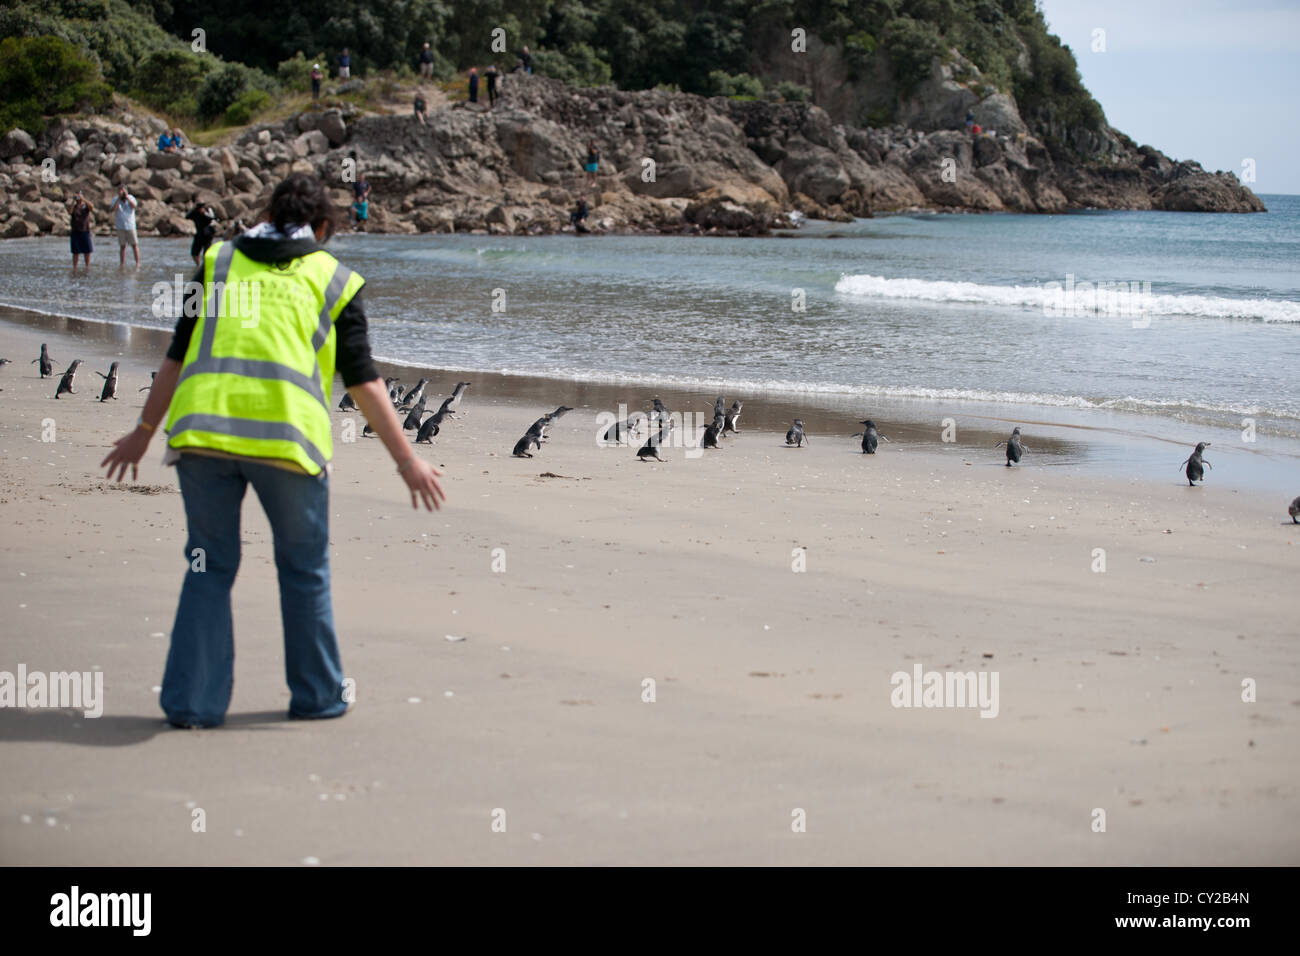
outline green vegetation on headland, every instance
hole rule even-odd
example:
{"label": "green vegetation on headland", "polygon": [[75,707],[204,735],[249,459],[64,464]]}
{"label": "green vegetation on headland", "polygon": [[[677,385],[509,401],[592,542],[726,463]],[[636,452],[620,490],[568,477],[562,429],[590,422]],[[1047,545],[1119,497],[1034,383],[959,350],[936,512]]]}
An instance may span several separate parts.
{"label": "green vegetation on headland", "polygon": [[[424,43],[430,43],[434,76],[445,81],[472,66],[511,69],[526,46],[535,72],[577,85],[614,85],[622,89],[664,88],[744,99],[816,101],[813,88],[791,75],[825,50],[833,51],[834,66],[822,85],[848,85],[861,102],[846,120],[861,124],[888,125],[938,61],[952,66],[954,79],[978,84],[980,93],[1013,93],[1027,126],[1046,141],[1069,141],[1069,130],[1100,130],[1103,112],[1083,86],[1071,50],[1050,35],[1033,0],[487,0],[279,0],[272,6],[262,0],[16,0],[0,11],[0,38],[56,38],[67,46],[19,47],[1,85],[5,125],[38,126],[40,115],[91,107],[103,94],[90,89],[101,76],[114,90],[188,125],[242,125],[275,106],[278,99],[307,92],[312,62],[332,78],[340,49],[350,48],[353,76],[403,78],[413,75]],[[20,77],[75,77],[70,89],[53,95]],[[806,46],[802,62],[791,49],[799,30]],[[55,57],[62,72],[47,69]]]}

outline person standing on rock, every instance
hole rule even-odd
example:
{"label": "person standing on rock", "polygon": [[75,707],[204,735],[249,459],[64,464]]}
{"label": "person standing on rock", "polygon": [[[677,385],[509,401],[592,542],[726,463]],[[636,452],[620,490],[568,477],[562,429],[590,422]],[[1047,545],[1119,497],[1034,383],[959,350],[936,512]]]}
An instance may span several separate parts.
{"label": "person standing on rock", "polygon": [[187,214],[186,218],[194,223],[196,231],[191,246],[190,253],[195,263],[196,267],[201,265],[204,254],[215,238],[217,217],[211,205],[207,203],[199,203]]}
{"label": "person standing on rock", "polygon": [[338,77],[341,82],[350,79],[350,56],[348,48],[343,48],[338,58]]}
{"label": "person standing on rock", "polygon": [[319,63],[314,64],[310,74],[312,94],[313,101],[319,100],[320,96],[323,73],[320,67]]}
{"label": "person standing on rock", "polygon": [[532,60],[532,55],[527,45],[524,45],[519,55],[519,59],[523,66],[525,73],[530,75],[533,73]]}
{"label": "person standing on rock", "polygon": [[471,67],[468,76],[468,90],[469,102],[476,105],[478,101],[479,81],[479,75],[476,67]]}
{"label": "person standing on rock", "polygon": [[129,193],[126,186],[122,184],[110,209],[115,215],[115,224],[119,247],[119,268],[125,268],[125,257],[128,246],[133,250],[136,270],[140,268],[140,255],[136,230],[136,210],[139,202]]}
{"label": "person standing on rock", "polygon": [[425,42],[419,57],[419,71],[422,78],[427,79],[432,79],[433,57],[429,42]]}
{"label": "person standing on rock", "polygon": [[72,271],[75,276],[77,269],[78,256],[84,256],[86,273],[88,274],[93,246],[91,231],[93,209],[79,190],[74,196],[70,204],[70,244],[73,261]]}
{"label": "person standing on rock", "polygon": [[[171,343],[135,428],[116,442],[102,464],[110,481],[138,475],[138,464],[166,419],[167,464],[175,464],[187,522],[186,571],[174,620],[159,701],[168,723],[181,728],[217,727],[224,722],[231,699],[235,650],[231,595],[241,561],[241,504],[251,484],[271,525],[278,580],[290,719],[326,719],[344,716],[349,704],[332,609],[330,562],[329,463],[333,453],[330,393],[337,369],[345,388],[391,455],[414,508],[438,509],[445,499],[439,470],[412,453],[373,360],[361,295],[365,280],[324,250],[338,217],[321,180],[298,172],[276,186],[264,221],[244,236],[208,251],[195,294],[206,307],[182,308]],[[249,323],[233,290],[252,287],[256,322]]]}
{"label": "person standing on rock", "polygon": [[489,65],[485,72],[487,89],[489,101],[489,109],[493,109],[498,95],[498,85],[499,75],[495,63]]}
{"label": "person standing on rock", "polygon": [[597,182],[598,171],[599,167],[599,151],[594,140],[589,140],[587,147],[587,153],[585,166],[586,180],[588,186],[595,186]]}

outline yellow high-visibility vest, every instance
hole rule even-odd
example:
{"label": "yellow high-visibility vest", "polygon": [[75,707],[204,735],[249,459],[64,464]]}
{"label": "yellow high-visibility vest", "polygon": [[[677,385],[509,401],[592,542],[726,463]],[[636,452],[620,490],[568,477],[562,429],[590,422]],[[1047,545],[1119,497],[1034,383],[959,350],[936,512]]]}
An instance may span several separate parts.
{"label": "yellow high-visibility vest", "polygon": [[209,449],[249,457],[282,459],[294,462],[311,475],[319,474],[332,456],[330,409],[336,350],[335,320],[365,281],[322,249],[283,264],[258,262],[235,250],[234,243],[226,240],[207,249],[204,264],[204,308],[194,327],[166,423],[171,448]]}

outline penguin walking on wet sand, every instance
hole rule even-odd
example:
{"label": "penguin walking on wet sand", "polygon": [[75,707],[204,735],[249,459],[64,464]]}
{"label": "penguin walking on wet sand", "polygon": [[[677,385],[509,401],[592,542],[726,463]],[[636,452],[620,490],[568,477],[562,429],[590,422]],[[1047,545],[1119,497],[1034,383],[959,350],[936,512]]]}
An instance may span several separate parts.
{"label": "penguin walking on wet sand", "polygon": [[864,420],[859,423],[864,425],[864,432],[855,433],[852,437],[862,437],[861,449],[863,454],[875,454],[878,446],[879,440],[890,441],[887,437],[879,435],[876,425],[873,420]]}
{"label": "penguin walking on wet sand", "polygon": [[712,424],[705,426],[703,431],[702,446],[705,449],[720,449],[718,441],[720,426],[716,419]]}
{"label": "penguin walking on wet sand", "polygon": [[115,361],[111,363],[109,372],[106,374],[96,372],[105,380],[99,401],[102,402],[112,399],[116,400],[117,396],[118,372],[119,362]]}
{"label": "penguin walking on wet sand", "polygon": [[414,443],[432,443],[432,438],[439,434],[444,415],[448,413],[441,408],[421,424]]}
{"label": "penguin walking on wet sand", "polygon": [[638,459],[644,461],[652,456],[656,461],[665,461],[658,455],[658,450],[663,440],[663,435],[670,435],[674,424],[670,420],[667,429],[658,436],[652,431],[648,436],[645,443],[637,452]]}
{"label": "penguin walking on wet sand", "polygon": [[156,380],[157,371],[151,373],[151,380],[149,384],[138,389],[138,392],[142,392],[147,390],[151,390]]}
{"label": "penguin walking on wet sand", "polygon": [[1300,524],[1300,497],[1296,497],[1290,504],[1288,508],[1289,515],[1292,519],[1293,523]]}
{"label": "penguin walking on wet sand", "polygon": [[337,407],[339,411],[344,411],[357,409],[356,404],[350,393],[345,390],[343,395]]}
{"label": "penguin walking on wet sand", "polygon": [[458,382],[454,388],[450,396],[444,401],[440,410],[445,414],[454,413],[455,409],[459,406],[465,390],[472,383],[468,382]]}
{"label": "penguin walking on wet sand", "polygon": [[801,448],[807,438],[804,432],[804,425],[801,419],[795,419],[791,428],[787,431],[786,438],[786,444],[795,446]]}
{"label": "penguin walking on wet sand", "polygon": [[399,401],[400,408],[404,410],[420,402],[424,396],[425,387],[429,379],[421,377],[413,388],[402,396]]}
{"label": "penguin walking on wet sand", "polygon": [[2,368],[8,364],[12,364],[12,360],[5,358],[0,358],[0,368]]}
{"label": "penguin walking on wet sand", "polygon": [[402,390],[399,381],[397,377],[386,377],[384,381],[389,393],[390,400],[394,405],[398,404]]}
{"label": "penguin walking on wet sand", "polygon": [[1018,463],[1027,447],[1022,443],[1020,427],[1016,426],[1007,440],[997,443],[995,447],[1006,445],[1006,466],[1011,467],[1013,463]]}
{"label": "penguin walking on wet sand", "polygon": [[602,436],[602,441],[621,444],[625,438],[629,440],[638,429],[640,418],[646,417],[641,413],[636,411],[625,421],[616,421],[607,428]]}
{"label": "penguin walking on wet sand", "polygon": [[743,405],[740,401],[736,400],[730,408],[724,414],[724,423],[723,434],[729,433],[738,434],[738,429],[737,425]]}
{"label": "penguin walking on wet sand", "polygon": [[40,378],[44,379],[52,374],[53,364],[51,357],[49,356],[46,343],[42,343],[39,358],[32,361],[32,364],[39,363],[40,374]]}
{"label": "penguin walking on wet sand", "polygon": [[657,422],[659,439],[662,443],[664,436],[664,422],[668,420],[671,414],[658,397],[652,398],[652,411],[651,416],[652,422]]}
{"label": "penguin walking on wet sand", "polygon": [[420,401],[413,407],[406,417],[403,424],[403,430],[416,430],[420,427],[422,418],[426,412],[426,405],[425,400],[422,396]]}
{"label": "penguin walking on wet sand", "polygon": [[530,447],[537,447],[540,451],[540,443],[537,434],[531,429],[515,444],[512,454],[515,457],[530,458],[534,457],[529,450]]}
{"label": "penguin walking on wet sand", "polygon": [[1185,474],[1191,487],[1196,481],[1203,481],[1205,467],[1213,469],[1209,462],[1203,459],[1203,450],[1212,443],[1206,442],[1199,442],[1189,458],[1184,461],[1180,467],[1185,466]]}
{"label": "penguin walking on wet sand", "polygon": [[76,373],[83,360],[74,360],[69,366],[63,375],[57,388],[55,398],[58,399],[63,393],[76,394],[75,390],[73,386]]}

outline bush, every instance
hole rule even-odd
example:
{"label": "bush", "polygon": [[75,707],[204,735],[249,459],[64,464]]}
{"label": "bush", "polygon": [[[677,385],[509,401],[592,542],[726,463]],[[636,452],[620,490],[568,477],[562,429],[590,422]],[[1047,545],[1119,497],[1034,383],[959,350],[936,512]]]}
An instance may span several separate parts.
{"label": "bush", "polygon": [[909,17],[899,17],[887,22],[884,33],[885,46],[889,59],[893,64],[901,93],[908,94],[928,77],[934,57],[941,55],[944,49],[943,37],[931,23],[914,20]]}
{"label": "bush", "polygon": [[20,126],[35,135],[45,129],[44,115],[105,108],[112,102],[112,90],[102,79],[98,66],[70,43],[56,37],[9,37],[0,42],[0,131]]}
{"label": "bush", "polygon": [[538,50],[533,53],[533,68],[535,73],[557,79],[576,86],[589,87],[609,85],[612,80],[612,70],[608,63],[601,59],[588,44],[579,42],[572,45],[567,54],[554,50]]}
{"label": "bush", "polygon": [[214,65],[212,58],[199,56],[185,50],[169,49],[155,51],[146,56],[137,69],[135,75],[135,86],[131,94],[148,106],[172,114],[194,116],[197,109],[197,94],[203,84],[204,79]]}
{"label": "bush", "polygon": [[790,81],[781,81],[774,87],[772,92],[776,93],[781,99],[787,102],[809,102],[812,98],[812,93],[809,88]]}
{"label": "bush", "polygon": [[761,80],[746,73],[732,75],[720,70],[715,70],[708,73],[707,95],[738,98],[754,99],[762,96],[764,88]]}
{"label": "bush", "polygon": [[254,70],[238,63],[226,63],[207,76],[198,96],[199,117],[208,122],[221,116],[246,93],[253,89],[269,93],[275,91],[275,83],[270,77],[258,70]]}
{"label": "bush", "polygon": [[288,91],[305,92],[310,91],[310,81],[313,64],[320,64],[323,75],[328,75],[330,64],[323,52],[311,58],[305,58],[300,50],[294,56],[279,63],[276,69],[276,76],[281,87]]}
{"label": "bush", "polygon": [[246,125],[260,112],[272,104],[272,97],[266,91],[259,89],[251,89],[240,95],[238,99],[227,108],[224,114],[224,121],[227,126],[241,126]]}

